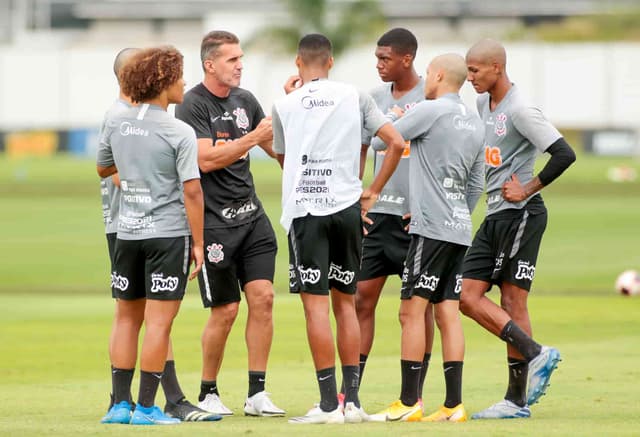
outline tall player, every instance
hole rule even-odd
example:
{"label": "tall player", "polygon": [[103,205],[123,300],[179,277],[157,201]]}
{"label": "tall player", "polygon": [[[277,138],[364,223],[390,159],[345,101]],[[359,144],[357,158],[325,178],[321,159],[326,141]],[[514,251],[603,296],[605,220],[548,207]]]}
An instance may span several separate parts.
{"label": "tall player", "polygon": [[[361,406],[358,395],[359,381],[358,353],[360,342],[354,296],[361,255],[362,224],[361,213],[366,214],[397,165],[404,146],[402,138],[378,109],[370,96],[358,92],[353,86],[328,80],[329,71],[333,65],[331,42],[323,35],[310,33],[300,40],[296,59],[299,75],[291,78],[285,87],[290,94],[274,103],[274,149],[283,168],[282,212],[281,223],[289,235],[289,260],[290,292],[300,294],[305,313],[307,335],[314,363],[321,398],[320,403],[303,416],[290,419],[289,423],[334,423],[367,421],[368,417]],[[363,128],[373,135],[378,134],[390,147],[382,168],[369,188],[363,192],[359,177],[361,134]],[[335,348],[329,315],[330,300],[336,321],[337,345],[345,388],[344,410],[338,404],[335,374]],[[295,82],[300,87],[292,89]]]}
{"label": "tall player", "polygon": [[[373,421],[443,421],[460,422],[468,420],[462,401],[462,372],[464,353],[464,338],[459,313],[462,262],[467,248],[471,242],[471,214],[483,190],[484,167],[483,142],[483,125],[478,116],[463,104],[458,94],[466,78],[466,63],[460,55],[446,54],[434,58],[428,66],[424,93],[427,100],[416,105],[394,124],[403,137],[411,141],[411,220],[410,227],[411,241],[405,264],[401,294],[400,319],[402,326],[401,361],[402,385],[400,399],[378,414],[370,416]],[[436,321],[441,334],[446,395],[444,403],[436,412],[424,418],[418,399],[421,363],[425,345],[424,311],[428,303],[433,303]],[[376,150],[385,145],[376,137],[371,145]]]}
{"label": "tall player", "polygon": [[201,45],[201,58],[204,75],[203,81],[186,93],[184,103],[176,107],[176,116],[194,128],[198,141],[198,158],[205,201],[205,238],[206,258],[199,281],[203,305],[211,311],[202,336],[203,365],[199,407],[221,415],[234,414],[220,400],[217,379],[229,333],[236,318],[243,289],[248,305],[248,315],[245,336],[248,352],[249,387],[244,409],[245,415],[260,416],[282,416],[286,412],[274,405],[265,389],[267,363],[273,336],[272,308],[274,295],[273,282],[277,244],[274,231],[256,194],[250,167],[249,150],[257,144],[272,156],[271,144],[272,136],[271,119],[265,115],[256,98],[248,91],[239,87],[241,78],[243,53],[238,39],[234,34],[224,31],[213,31],[204,36]]}
{"label": "tall player", "polygon": [[[398,168],[383,189],[377,201],[367,216],[374,222],[368,226],[363,241],[361,270],[358,280],[356,295],[356,309],[360,326],[361,337],[360,354],[360,378],[362,378],[367,359],[372,348],[375,332],[375,312],[378,301],[388,276],[395,275],[401,276],[410,240],[407,230],[409,225],[409,160],[410,148],[407,144]],[[394,28],[382,35],[377,42],[377,47],[375,53],[378,60],[376,67],[380,77],[385,84],[375,89],[371,94],[379,108],[393,121],[398,117],[395,111],[403,112],[424,100],[424,81],[417,73],[414,67],[414,61],[417,49],[417,40],[409,30],[402,28]],[[425,315],[425,354],[421,361],[421,377],[419,387],[420,399],[429,362],[433,341],[433,310],[428,304]],[[386,151],[377,151],[374,156],[374,169],[377,176],[383,164]],[[361,178],[363,171],[371,136],[363,134]]]}
{"label": "tall player", "polygon": [[[165,413],[183,421],[212,421],[219,420],[220,416],[205,411],[191,404],[186,398],[178,382],[171,343],[169,343],[169,350],[162,377],[161,383],[167,402],[165,406]],[[111,265],[113,265],[115,245],[117,236],[120,194],[120,186],[119,177],[117,173],[109,177],[101,179],[101,188],[103,215]],[[125,48],[116,55],[113,68],[119,84],[119,96],[107,112],[101,128],[101,135],[109,120],[127,111],[134,105],[129,97],[122,91],[119,74],[127,63],[139,50],[134,48]],[[126,409],[113,409],[113,391],[116,386],[130,385],[135,369],[121,369],[111,365],[112,389],[111,401],[107,415],[102,419],[103,423],[118,423],[126,419]],[[138,336],[139,324],[131,324],[121,317],[116,303],[114,320],[109,343],[109,352],[111,364],[113,360],[114,350],[118,338],[130,338]],[[133,404],[130,393],[127,400],[129,410]],[[112,290],[112,297],[116,298],[116,294]]]}
{"label": "tall player", "polygon": [[183,101],[182,55],[171,46],[141,50],[125,65],[120,75],[123,92],[141,106],[130,108],[107,121],[101,139],[97,162],[98,175],[105,178],[119,172],[121,183],[120,207],[112,273],[112,287],[117,300],[117,313],[123,325],[132,326],[129,330],[117,333],[112,352],[113,367],[117,369],[133,369],[137,358],[138,336],[141,324],[146,323],[140,358],[140,386],[138,399],[129,421],[131,380],[115,379],[112,423],[130,423],[136,425],[163,425],[179,423],[181,419],[168,417],[153,403],[166,364],[171,327],[185,292],[190,258],[194,260],[196,267],[190,278],[194,278],[203,263],[203,202],[197,163],[197,146],[193,129],[166,113],[167,105]]}
{"label": "tall player", "polygon": [[[477,107],[485,126],[485,147],[487,206],[487,216],[476,234],[464,261],[461,310],[489,331],[507,343],[507,358],[509,369],[509,384],[503,400],[472,416],[477,419],[504,418],[525,418],[530,416],[530,405],[535,404],[545,392],[552,373],[560,359],[560,352],[553,347],[543,346],[534,341],[527,306],[528,295],[534,276],[538,252],[547,221],[547,211],[539,191],[561,175],[575,160],[575,153],[554,126],[547,121],[539,109],[528,104],[520,93],[519,88],[509,80],[506,70],[506,51],[498,41],[486,39],[474,44],[467,53],[468,79],[479,94]],[[544,151],[552,156],[540,173],[534,177],[533,172],[536,155]],[[500,287],[500,306],[485,296],[494,283]]]}

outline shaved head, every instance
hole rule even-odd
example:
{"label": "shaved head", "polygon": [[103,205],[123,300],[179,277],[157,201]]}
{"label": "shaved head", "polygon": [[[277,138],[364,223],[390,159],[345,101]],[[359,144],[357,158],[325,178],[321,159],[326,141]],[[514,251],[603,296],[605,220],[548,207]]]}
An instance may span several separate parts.
{"label": "shaved head", "polygon": [[138,53],[142,49],[134,48],[124,48],[117,54],[115,58],[113,67],[114,73],[119,80],[120,73],[126,64],[134,55]]}
{"label": "shaved head", "polygon": [[495,40],[491,39],[483,39],[472,46],[468,51],[466,57],[467,61],[471,59],[477,60],[485,64],[490,64],[495,63],[506,67],[506,52],[502,44]]}
{"label": "shaved head", "polygon": [[467,77],[467,66],[464,58],[458,54],[452,53],[447,53],[436,57],[431,61],[430,66],[433,71],[444,71],[444,80],[455,87],[460,88],[464,83]]}

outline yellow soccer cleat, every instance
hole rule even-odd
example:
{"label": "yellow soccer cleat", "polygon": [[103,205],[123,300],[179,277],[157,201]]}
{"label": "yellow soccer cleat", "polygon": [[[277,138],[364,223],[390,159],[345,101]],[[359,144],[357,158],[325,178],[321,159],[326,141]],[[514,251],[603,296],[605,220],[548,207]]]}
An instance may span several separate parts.
{"label": "yellow soccer cleat", "polygon": [[369,416],[370,421],[380,422],[399,421],[404,421],[413,422],[420,421],[423,415],[421,407],[418,402],[412,406],[407,406],[402,403],[401,400],[397,400],[388,407],[378,413]]}
{"label": "yellow soccer cleat", "polygon": [[442,406],[435,412],[421,419],[421,421],[426,422],[442,422],[446,421],[453,422],[464,422],[468,420],[468,417],[465,409],[462,403],[461,403],[456,406],[452,408],[448,408],[444,406]]}

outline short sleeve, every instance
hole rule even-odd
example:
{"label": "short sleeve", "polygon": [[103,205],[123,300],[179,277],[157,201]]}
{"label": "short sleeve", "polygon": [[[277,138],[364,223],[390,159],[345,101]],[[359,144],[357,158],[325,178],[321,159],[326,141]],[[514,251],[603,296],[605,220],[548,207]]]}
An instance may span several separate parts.
{"label": "short sleeve", "polygon": [[198,150],[197,141],[194,130],[188,126],[183,125],[178,128],[178,135],[176,149],[176,167],[179,179],[182,183],[189,180],[201,178],[198,165]]}
{"label": "short sleeve", "polygon": [[363,129],[363,139],[365,134],[372,136],[386,123],[390,122],[389,121],[380,110],[377,106],[373,98],[368,94],[360,91],[359,96],[359,100]]}
{"label": "short sleeve", "polygon": [[273,139],[272,148],[275,153],[283,155],[285,153],[284,130],[275,103],[272,109],[272,117]]}
{"label": "short sleeve", "polygon": [[99,142],[97,154],[97,165],[101,167],[109,167],[114,164],[113,154],[111,144],[111,134],[113,130],[112,125],[105,120],[105,121],[100,132]]}
{"label": "short sleeve", "polygon": [[513,114],[512,119],[513,124],[520,134],[531,142],[541,152],[545,152],[549,146],[562,137],[561,133],[546,119],[540,109],[533,107],[524,107]]}

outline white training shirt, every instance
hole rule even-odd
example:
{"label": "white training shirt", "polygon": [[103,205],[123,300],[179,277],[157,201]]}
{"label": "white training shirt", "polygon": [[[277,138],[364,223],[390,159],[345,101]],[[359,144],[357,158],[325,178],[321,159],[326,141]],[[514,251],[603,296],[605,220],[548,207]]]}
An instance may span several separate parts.
{"label": "white training shirt", "polygon": [[368,94],[360,94],[353,86],[328,80],[313,80],[276,102],[272,112],[274,131],[273,151],[285,155],[282,188],[282,214],[280,222],[287,232],[294,218],[302,217],[306,215],[325,216],[341,211],[358,201],[362,192],[362,186],[359,176],[361,141],[361,131],[363,127],[373,135],[388,121]]}

